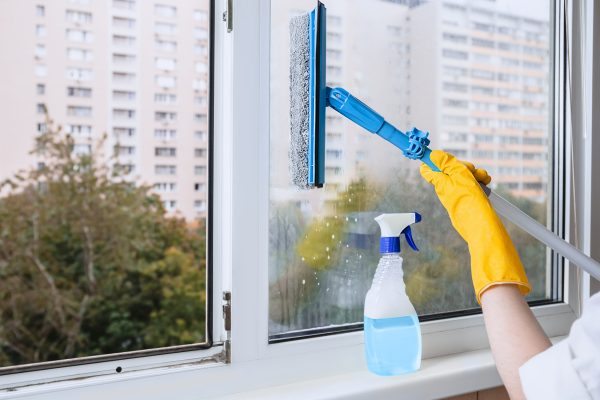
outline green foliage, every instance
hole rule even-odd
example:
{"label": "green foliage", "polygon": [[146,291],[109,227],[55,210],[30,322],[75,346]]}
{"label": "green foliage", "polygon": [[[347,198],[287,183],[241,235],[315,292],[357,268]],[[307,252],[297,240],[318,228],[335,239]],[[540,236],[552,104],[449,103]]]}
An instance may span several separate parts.
{"label": "green foliage", "polygon": [[204,335],[205,233],[203,222],[195,228],[176,218],[167,218],[160,199],[149,192],[149,187],[135,185],[123,177],[117,168],[111,168],[115,160],[103,158],[104,141],[99,141],[89,155],[75,155],[73,139],[57,130],[51,129],[37,139],[36,154],[45,162],[41,168],[20,172],[3,185],[5,196],[0,198],[0,361],[2,366],[199,342]]}
{"label": "green foliage", "polygon": [[[419,315],[467,309],[477,307],[471,281],[470,260],[467,245],[453,228],[447,214],[430,185],[423,181],[417,172],[401,169],[393,176],[386,177],[386,182],[361,179],[350,184],[346,190],[339,193],[328,211],[323,216],[307,221],[297,216],[299,211],[291,205],[272,205],[270,249],[271,286],[270,291],[271,333],[362,321],[364,296],[369,288],[379,257],[378,248],[379,230],[372,218],[380,213],[407,212],[416,211],[422,214],[423,220],[412,227],[413,236],[421,251],[413,252],[403,240],[401,244],[407,292]],[[520,254],[534,289],[530,298],[545,298],[545,248],[534,239],[511,224],[507,224],[507,228]],[[504,191],[499,191],[524,211],[543,223],[546,206],[526,199],[512,197]],[[285,244],[281,243],[285,231]]]}

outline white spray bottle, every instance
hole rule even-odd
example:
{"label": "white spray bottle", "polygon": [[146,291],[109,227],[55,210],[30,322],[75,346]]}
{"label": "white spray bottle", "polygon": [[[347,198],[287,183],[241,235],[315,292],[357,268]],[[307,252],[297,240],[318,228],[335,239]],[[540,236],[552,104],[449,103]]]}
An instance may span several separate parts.
{"label": "white spray bottle", "polygon": [[399,213],[397,214],[383,214],[375,218],[381,229],[380,251],[381,257],[370,289],[367,293],[365,301],[364,319],[365,351],[368,368],[372,372],[379,375],[396,375],[419,370],[421,361],[421,335],[419,321],[414,307],[407,296],[403,275],[402,264],[403,260],[400,256],[400,235],[404,234],[408,243],[413,250],[418,251],[412,237],[410,225],[421,221],[421,216],[417,213]]}

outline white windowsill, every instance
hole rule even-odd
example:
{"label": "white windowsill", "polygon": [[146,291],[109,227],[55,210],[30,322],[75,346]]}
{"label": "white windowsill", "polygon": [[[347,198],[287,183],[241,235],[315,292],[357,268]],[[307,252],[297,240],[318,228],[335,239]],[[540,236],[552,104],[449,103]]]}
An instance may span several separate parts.
{"label": "white windowsill", "polygon": [[[379,377],[365,370],[322,378],[303,381],[285,385],[274,386],[258,390],[242,392],[215,398],[219,400],[246,400],[250,399],[273,400],[278,399],[295,400],[316,399],[321,400],[398,399],[403,398],[416,400],[448,397],[495,387],[502,385],[490,349],[485,349],[423,360],[421,370],[410,374],[392,377]],[[565,337],[564,336],[551,338],[552,343],[556,343]]]}

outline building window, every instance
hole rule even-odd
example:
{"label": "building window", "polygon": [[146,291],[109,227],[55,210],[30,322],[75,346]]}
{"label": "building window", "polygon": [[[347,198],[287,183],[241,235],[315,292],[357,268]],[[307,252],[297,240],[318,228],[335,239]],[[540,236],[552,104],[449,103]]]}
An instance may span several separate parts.
{"label": "building window", "polygon": [[206,158],[208,153],[207,149],[205,148],[198,148],[194,149],[194,156],[198,158]]}
{"label": "building window", "polygon": [[136,23],[135,19],[123,17],[119,17],[113,16],[112,23],[114,27],[120,28],[131,29],[135,28]]}
{"label": "building window", "polygon": [[169,212],[172,212],[176,210],[177,201],[173,200],[164,200],[163,203],[165,210]]}
{"label": "building window", "polygon": [[92,108],[88,106],[68,106],[67,109],[67,115],[71,116],[82,117],[91,117],[92,115]]}
{"label": "building window", "polygon": [[154,31],[158,34],[173,35],[177,34],[177,29],[176,25],[172,23],[160,22],[156,22]]}
{"label": "building window", "polygon": [[195,200],[194,203],[194,210],[197,212],[202,212],[206,211],[206,201],[204,200]]}
{"label": "building window", "polygon": [[157,85],[158,86],[164,88],[174,88],[176,85],[176,78],[172,76],[160,75],[159,75],[155,77],[155,81]]}
{"label": "building window", "polygon": [[194,191],[197,192],[206,192],[206,187],[207,187],[206,183],[200,182],[196,182],[198,183],[194,183]]}
{"label": "building window", "polygon": [[153,188],[156,192],[163,193],[171,193],[176,191],[177,184],[174,182],[161,182],[153,184]]}
{"label": "building window", "polygon": [[81,43],[92,43],[94,38],[93,33],[92,33],[88,31],[77,29],[67,29],[66,32],[66,36],[69,41]]}
{"label": "building window", "polygon": [[136,56],[131,54],[126,54],[114,53],[112,57],[113,61],[115,64],[124,65],[128,65],[133,64],[136,60]]}
{"label": "building window", "polygon": [[92,90],[91,88],[79,87],[67,87],[67,96],[70,97],[75,97],[90,98],[92,95]]}
{"label": "building window", "polygon": [[194,39],[199,40],[206,40],[208,37],[208,33],[206,29],[206,28],[199,27],[195,27],[193,31]]}
{"label": "building window", "polygon": [[72,67],[66,69],[66,78],[71,80],[80,81],[88,81],[92,79],[92,70],[88,68],[72,68]]}
{"label": "building window", "polygon": [[155,165],[155,174],[158,175],[176,175],[176,171],[177,169],[175,165]]}
{"label": "building window", "polygon": [[175,104],[177,101],[177,95],[168,93],[155,93],[154,97],[154,101],[157,103],[168,104]]}
{"label": "building window", "polygon": [[135,9],[135,0],[113,0],[112,3],[114,8],[127,10],[131,10]]}
{"label": "building window", "polygon": [[93,51],[89,50],[74,48],[68,48],[67,51],[67,56],[69,60],[76,61],[88,61],[88,62],[93,60],[92,52]]}
{"label": "building window", "polygon": [[92,133],[92,126],[90,125],[74,124],[67,124],[64,129],[66,133],[70,134],[74,136],[91,137]]}
{"label": "building window", "polygon": [[130,137],[134,137],[135,135],[135,128],[125,127],[114,127],[113,130],[113,136],[119,139],[119,138]]}
{"label": "building window", "polygon": [[36,16],[39,17],[44,17],[45,15],[45,7],[42,5],[36,5],[35,9],[36,11]]}
{"label": "building window", "polygon": [[195,131],[194,134],[194,138],[200,141],[207,141],[208,136],[206,131]]}
{"label": "building window", "polygon": [[44,25],[36,25],[35,31],[38,38],[41,38],[46,37],[47,33],[46,28]]}
{"label": "building window", "polygon": [[131,47],[135,46],[136,41],[135,37],[123,35],[113,35],[113,43],[115,46],[124,47]]}
{"label": "building window", "polygon": [[123,120],[123,119],[127,120],[134,119],[136,114],[135,110],[131,109],[113,109],[113,118],[119,120],[119,119]]}
{"label": "building window", "polygon": [[194,169],[194,174],[197,176],[205,176],[207,172],[207,167],[205,166],[195,166]]}
{"label": "building window", "polygon": [[113,72],[112,77],[114,82],[121,83],[133,83],[135,80],[136,76],[134,73],[120,72]]}
{"label": "building window", "polygon": [[40,95],[44,95],[45,93],[45,84],[36,84],[36,94]]}
{"label": "building window", "polygon": [[171,58],[156,58],[155,61],[155,67],[158,69],[171,71],[175,69],[176,65],[176,60]]}
{"label": "building window", "polygon": [[208,15],[206,11],[200,10],[194,10],[193,15],[194,20],[201,22],[206,22],[208,19]]}
{"label": "building window", "polygon": [[208,120],[208,118],[206,114],[201,114],[197,113],[195,114],[194,115],[194,121],[201,124],[207,124]]}
{"label": "building window", "polygon": [[156,147],[155,150],[155,156],[162,157],[176,157],[177,153],[176,148],[172,147]]}
{"label": "building window", "polygon": [[66,19],[67,21],[79,24],[88,24],[92,22],[92,14],[89,12],[71,10],[67,10],[66,13]]}
{"label": "building window", "polygon": [[36,44],[34,53],[37,58],[44,58],[46,55],[46,46],[42,44]]}
{"label": "building window", "polygon": [[159,39],[155,39],[155,46],[156,50],[162,51],[165,52],[169,52],[171,53],[176,51],[177,47],[177,42],[173,41]]}
{"label": "building window", "polygon": [[134,155],[135,153],[135,147],[133,146],[124,146],[120,145],[115,147],[118,155],[121,156],[127,156]]}
{"label": "building window", "polygon": [[170,141],[175,140],[177,135],[176,134],[177,131],[172,129],[155,129],[154,134],[154,138],[158,140],[166,141]]}
{"label": "building window", "polygon": [[136,98],[136,92],[132,91],[122,90],[113,90],[113,100],[120,101],[126,101],[124,102],[134,101]]}
{"label": "building window", "polygon": [[155,121],[160,122],[175,122],[177,119],[177,113],[173,112],[155,112]]}
{"label": "building window", "polygon": [[154,8],[155,15],[159,17],[169,18],[173,18],[176,16],[177,12],[177,8],[174,6],[160,4],[156,4]]}

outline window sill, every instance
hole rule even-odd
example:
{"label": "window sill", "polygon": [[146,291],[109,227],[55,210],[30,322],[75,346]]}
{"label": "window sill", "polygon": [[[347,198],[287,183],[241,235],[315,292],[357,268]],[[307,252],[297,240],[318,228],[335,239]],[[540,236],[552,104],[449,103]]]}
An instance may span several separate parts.
{"label": "window sill", "polygon": [[[350,400],[355,399],[398,399],[400,394],[405,398],[418,399],[447,397],[492,388],[502,385],[490,349],[480,350],[422,360],[421,369],[415,373],[392,377],[379,377],[364,369],[360,371],[331,376],[319,379],[306,380],[285,385],[274,386],[258,390],[237,393],[215,398],[219,400],[259,399],[263,400],[288,399]],[[564,336],[551,338],[553,343],[560,341]]]}

